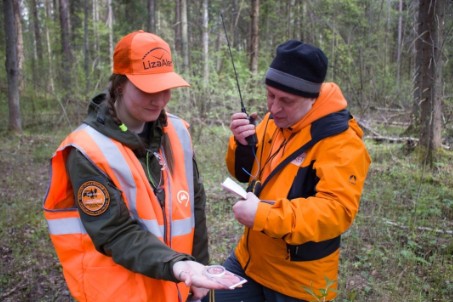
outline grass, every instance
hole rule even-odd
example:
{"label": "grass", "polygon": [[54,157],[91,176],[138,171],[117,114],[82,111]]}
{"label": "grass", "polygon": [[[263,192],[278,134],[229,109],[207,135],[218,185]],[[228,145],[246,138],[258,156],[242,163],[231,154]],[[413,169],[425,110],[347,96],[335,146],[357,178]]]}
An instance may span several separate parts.
{"label": "grass", "polygon": [[68,293],[54,252],[51,247],[46,225],[41,209],[43,197],[47,188],[48,172],[48,158],[57,143],[55,134],[25,134],[19,137],[10,137],[3,133],[1,137],[3,142],[0,152],[1,188],[0,221],[0,252],[1,256],[0,269],[0,300],[5,301],[70,301]]}
{"label": "grass", "polygon": [[[399,144],[376,144],[370,141],[366,141],[373,160],[362,199],[360,211],[353,225],[343,236],[338,296],[337,302],[368,301],[390,302],[407,301],[453,301],[453,178],[453,152],[444,152],[434,171],[429,171],[418,166],[415,154],[409,153]],[[49,239],[41,208],[48,181],[48,159],[67,131],[64,127],[55,133],[51,131],[45,132],[37,127],[18,137],[11,137],[1,132],[0,163],[1,176],[0,181],[0,300],[5,302],[20,301],[71,301],[62,276],[60,267]],[[223,163],[228,132],[226,127],[204,127],[194,144],[208,198],[207,209],[209,228],[211,258],[213,263],[221,263],[234,246],[242,231],[242,227],[234,220],[231,209],[235,199],[221,190],[220,184],[228,174]]]}

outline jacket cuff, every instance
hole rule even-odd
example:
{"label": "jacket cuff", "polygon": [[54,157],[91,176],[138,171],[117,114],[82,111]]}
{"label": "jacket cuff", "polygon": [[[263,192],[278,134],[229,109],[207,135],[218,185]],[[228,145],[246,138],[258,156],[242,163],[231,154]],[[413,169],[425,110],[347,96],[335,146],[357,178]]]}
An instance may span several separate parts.
{"label": "jacket cuff", "polygon": [[196,261],[196,259],[190,255],[182,254],[171,260],[168,267],[169,267],[169,273],[168,271],[170,277],[168,281],[172,281],[177,283],[180,282],[174,274],[173,271],[173,267],[176,262],[183,261]]}
{"label": "jacket cuff", "polygon": [[260,202],[257,209],[253,226],[252,230],[257,231],[262,231],[264,230],[267,219],[267,218],[272,207],[272,204],[263,202]]}

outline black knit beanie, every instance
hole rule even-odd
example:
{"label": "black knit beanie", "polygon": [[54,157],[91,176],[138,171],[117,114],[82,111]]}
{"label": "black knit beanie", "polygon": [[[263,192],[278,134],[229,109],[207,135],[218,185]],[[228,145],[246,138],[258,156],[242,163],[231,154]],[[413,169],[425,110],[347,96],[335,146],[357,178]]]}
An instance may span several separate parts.
{"label": "black knit beanie", "polygon": [[294,40],[290,40],[277,47],[276,56],[272,62],[266,76],[265,83],[268,85],[289,93],[305,97],[312,98],[318,97],[321,85],[324,81],[326,76],[328,64],[328,60],[323,51],[313,45],[307,44],[301,41]]}

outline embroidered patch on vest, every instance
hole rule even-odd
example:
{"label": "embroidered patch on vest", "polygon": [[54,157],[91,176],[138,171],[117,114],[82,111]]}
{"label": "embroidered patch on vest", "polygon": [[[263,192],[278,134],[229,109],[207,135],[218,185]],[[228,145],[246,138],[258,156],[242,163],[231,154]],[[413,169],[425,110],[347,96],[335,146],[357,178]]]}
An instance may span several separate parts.
{"label": "embroidered patch on vest", "polygon": [[187,207],[190,200],[188,192],[184,190],[180,190],[177,194],[177,199],[180,204],[183,204]]}
{"label": "embroidered patch on vest", "polygon": [[104,213],[108,209],[110,202],[110,197],[108,192],[105,186],[98,182],[94,181],[87,181],[79,187],[77,196],[78,204],[81,210],[86,214],[92,216],[98,216]]}

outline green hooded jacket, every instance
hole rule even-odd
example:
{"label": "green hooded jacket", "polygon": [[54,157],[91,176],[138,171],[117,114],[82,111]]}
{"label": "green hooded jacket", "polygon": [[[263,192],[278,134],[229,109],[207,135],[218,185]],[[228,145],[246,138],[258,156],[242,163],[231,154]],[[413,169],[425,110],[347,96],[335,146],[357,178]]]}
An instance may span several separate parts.
{"label": "green hooded jacket", "polygon": [[[79,209],[82,222],[97,250],[103,254],[112,257],[115,262],[132,271],[157,279],[161,279],[178,282],[172,271],[174,262],[184,260],[194,260],[204,264],[209,264],[208,243],[205,210],[206,198],[204,188],[200,178],[195,158],[193,160],[193,170],[195,205],[195,230],[192,255],[182,254],[173,250],[138,224],[130,215],[127,207],[121,196],[120,188],[114,187],[111,182],[86,158],[77,149],[73,148],[68,155],[66,166],[75,194],[83,183],[91,180],[99,182],[107,188],[111,197],[109,209],[99,216],[94,217],[87,215]],[[141,163],[152,187],[160,180],[160,165],[156,156],[145,156],[161,148],[162,128],[166,121],[166,114],[164,110],[157,121],[146,123],[143,132],[138,135],[130,131],[121,131],[110,115],[106,102],[106,94],[102,93],[93,98],[88,109],[88,115],[84,122],[105,135],[129,147],[135,154]],[[164,200],[164,196],[160,196],[159,200]]]}

